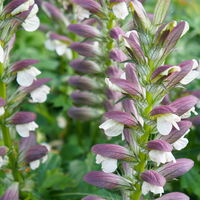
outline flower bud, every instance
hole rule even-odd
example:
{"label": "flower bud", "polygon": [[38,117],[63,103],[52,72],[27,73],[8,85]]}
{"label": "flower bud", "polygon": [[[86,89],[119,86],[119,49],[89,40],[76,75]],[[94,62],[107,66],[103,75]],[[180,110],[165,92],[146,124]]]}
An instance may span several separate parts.
{"label": "flower bud", "polygon": [[12,184],[10,187],[9,187],[1,198],[1,200],[19,200],[19,184],[17,183]]}
{"label": "flower bud", "polygon": [[189,111],[197,104],[198,100],[195,96],[189,95],[191,96],[186,96],[179,98],[173,102],[169,104],[171,105],[170,106],[175,108],[176,110],[176,112],[175,113],[180,116],[184,114]]}
{"label": "flower bud", "polygon": [[46,155],[47,155],[48,151],[49,150],[45,147],[47,146],[41,145],[33,145],[35,146],[31,146],[29,150],[26,152],[25,161],[28,163],[30,163],[34,161],[38,160],[42,158]]}
{"label": "flower bud", "polygon": [[119,78],[120,78],[123,73],[123,71],[117,67],[115,66],[112,66],[108,67],[108,68],[106,72],[106,74],[108,77]]}
{"label": "flower bud", "polygon": [[92,151],[96,154],[98,154],[104,157],[111,158],[119,160],[130,160],[131,158],[130,152],[125,148],[119,145],[111,144],[97,144],[92,147]]}
{"label": "flower bud", "polygon": [[8,150],[9,149],[5,146],[0,146],[0,155],[1,157],[6,155]]}
{"label": "flower bud", "polygon": [[98,196],[94,195],[92,195],[82,198],[82,200],[106,200]]}
{"label": "flower bud", "polygon": [[100,53],[98,47],[97,48],[96,43],[93,44],[85,42],[75,42],[71,44],[70,47],[71,49],[75,51],[79,54],[86,57],[94,57],[98,55],[100,55]]}
{"label": "flower bud", "polygon": [[161,197],[156,199],[157,200],[190,200],[190,198],[186,195],[184,193],[176,192],[173,192],[166,194]]}
{"label": "flower bud", "polygon": [[27,60],[22,60],[17,62],[12,65],[11,70],[12,72],[16,72],[24,69],[25,68],[26,68],[34,64],[36,64],[40,61],[31,59],[25,59]]}
{"label": "flower bud", "polygon": [[50,33],[49,36],[50,39],[53,40],[58,40],[64,43],[69,44],[72,42],[71,39],[65,36],[57,34],[58,33]]}
{"label": "flower bud", "polygon": [[181,159],[177,159],[176,162],[177,163],[169,163],[164,165],[157,170],[158,172],[168,180],[173,179],[177,177],[181,176],[186,173],[193,167],[194,163],[193,161],[189,159],[184,159],[185,158]]}
{"label": "flower bud", "polygon": [[81,59],[76,59],[70,62],[70,66],[76,70],[78,72],[80,72],[86,74],[95,74],[101,72],[101,70],[99,66],[95,62],[87,60]]}
{"label": "flower bud", "polygon": [[117,48],[113,49],[110,51],[109,57],[114,61],[119,62],[127,61],[126,60],[128,59],[126,55],[127,54],[123,54],[125,53],[119,49],[115,49]]}
{"label": "flower bud", "polygon": [[71,77],[70,77],[68,81],[70,85],[71,85],[79,89],[84,90],[92,90],[97,89],[99,88],[97,82],[96,82],[92,79],[87,77],[81,76],[73,76]]}
{"label": "flower bud", "polygon": [[73,101],[75,104],[84,105],[96,105],[102,103],[101,99],[96,95],[92,93],[88,92],[84,91],[86,92],[79,91],[77,90],[75,91],[70,95],[73,100]]}
{"label": "flower bud", "polygon": [[105,113],[105,115],[104,116],[108,118],[123,124],[129,126],[135,126],[137,123],[131,114],[129,113],[124,112],[120,111],[113,111]]}
{"label": "flower bud", "polygon": [[101,8],[101,5],[95,1],[93,0],[83,0],[85,1],[79,0],[73,0],[74,3],[77,4],[83,8],[93,13],[99,13]]}
{"label": "flower bud", "polygon": [[88,183],[96,186],[101,188],[110,189],[116,189],[122,187],[126,187],[130,186],[129,183],[129,181],[120,176],[116,175],[112,173],[107,173],[99,171],[92,171],[85,175],[84,180]]}
{"label": "flower bud", "polygon": [[101,34],[99,30],[92,26],[83,24],[70,24],[68,27],[68,29],[69,31],[74,33],[78,35],[83,37],[88,38],[100,37]]}
{"label": "flower bud", "polygon": [[110,32],[110,37],[116,40],[120,40],[121,37],[119,37],[125,35],[125,32],[119,27],[115,27],[111,29]]}
{"label": "flower bud", "polygon": [[100,117],[100,115],[103,113],[99,110],[88,107],[73,107],[68,110],[68,115],[72,118],[76,120],[80,120],[85,121]]}

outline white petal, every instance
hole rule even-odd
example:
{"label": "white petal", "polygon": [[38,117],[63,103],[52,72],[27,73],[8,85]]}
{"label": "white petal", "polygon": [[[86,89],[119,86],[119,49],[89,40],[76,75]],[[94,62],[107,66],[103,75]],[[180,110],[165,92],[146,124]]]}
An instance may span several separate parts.
{"label": "white petal", "polygon": [[191,113],[195,113],[193,114],[197,115],[199,114],[195,111],[195,107],[192,107],[192,108],[182,115],[181,118],[184,119],[189,118],[191,115]]}
{"label": "white petal", "polygon": [[55,48],[56,48],[56,53],[60,56],[65,54],[66,52],[67,46],[63,43],[62,45],[61,41],[59,45],[58,43]]}
{"label": "white petal", "polygon": [[117,168],[117,160],[116,159],[106,158],[102,161],[102,170],[107,173],[111,173],[115,171]]}
{"label": "white petal", "polygon": [[76,8],[76,11],[78,19],[81,20],[85,19],[90,17],[90,12],[87,10],[79,6],[74,7]]}
{"label": "white petal", "polygon": [[188,32],[189,28],[189,23],[185,21],[185,26],[183,31],[181,37],[183,36]]}
{"label": "white petal", "polygon": [[4,115],[5,111],[4,107],[2,107],[4,106],[0,107],[0,116]]}
{"label": "white petal", "polygon": [[67,126],[67,122],[65,118],[63,116],[59,116],[58,115],[57,120],[58,127],[63,129]]}
{"label": "white petal", "polygon": [[165,154],[164,153],[165,157],[165,163],[170,162],[174,162],[175,164],[176,160],[172,153],[170,152],[164,152]]}
{"label": "white petal", "polygon": [[53,41],[49,39],[45,41],[45,46],[47,49],[52,51],[55,50],[55,45]]}
{"label": "white petal", "polygon": [[66,55],[69,60],[70,60],[74,57],[73,56],[71,49],[67,48],[66,51]]}
{"label": "white petal", "polygon": [[17,72],[17,76],[16,80],[19,85],[25,87],[26,87],[30,86],[33,82],[35,78],[32,74],[28,73],[27,70],[25,70]]}
{"label": "white petal", "polygon": [[98,154],[96,156],[96,164],[99,164],[103,162],[104,158],[104,157]]}
{"label": "white petal", "polygon": [[29,127],[29,123],[25,123],[27,124],[17,124],[16,126],[16,130],[21,137],[29,137],[29,130],[30,132]]}
{"label": "white petal", "polygon": [[106,135],[111,137],[116,136],[117,136],[123,133],[124,125],[115,121],[111,119],[107,120],[102,124],[98,127],[105,130],[104,131]]}
{"label": "white petal", "polygon": [[34,17],[27,18],[22,25],[25,30],[29,32],[32,32],[38,29],[40,25],[40,21],[38,17],[36,16],[32,16]]}
{"label": "white petal", "polygon": [[189,83],[199,76],[200,74],[200,72],[196,70],[193,70],[189,72],[180,82],[181,84],[185,85]]}
{"label": "white petal", "polygon": [[34,121],[27,124],[29,124],[29,129],[30,131],[34,131],[35,129],[39,127],[38,124],[37,125]]}
{"label": "white petal", "polygon": [[177,150],[181,150],[186,147],[189,142],[187,138],[181,137],[183,138],[181,138],[174,143],[172,144],[175,149]]}
{"label": "white petal", "polygon": [[40,164],[40,160],[35,160],[37,161],[33,161],[28,164],[30,164],[30,168],[33,170],[37,169],[38,168]]}
{"label": "white petal", "polygon": [[39,10],[37,3],[36,5],[35,3],[32,9],[27,18],[30,18],[35,17]]}
{"label": "white petal", "polygon": [[34,90],[30,93],[32,100],[33,103],[42,103],[46,101],[47,99],[47,95],[50,91],[50,88],[48,86],[44,85]]}
{"label": "white petal", "polygon": [[29,8],[29,2],[28,1],[20,5],[11,12],[11,15],[15,15],[28,10]]}
{"label": "white petal", "polygon": [[164,191],[163,187],[154,185],[152,185],[144,181],[142,185],[142,194],[146,195],[146,193],[147,195],[149,191],[150,193],[150,191],[154,193],[155,194],[160,194],[164,193]]}
{"label": "white petal", "polygon": [[128,10],[127,6],[125,2],[121,2],[119,3],[115,3],[117,4],[113,5],[112,9],[114,14],[117,18],[123,19],[127,18],[125,17],[128,16],[129,13]]}
{"label": "white petal", "polygon": [[0,63],[3,63],[4,62],[5,54],[4,50],[0,44]]}
{"label": "white petal", "polygon": [[167,69],[161,73],[160,74],[160,75],[165,76],[169,75],[169,73],[176,72],[182,71],[180,70],[182,69],[178,66],[173,66]]}
{"label": "white petal", "polygon": [[157,128],[158,132],[162,135],[167,135],[171,132],[172,128],[172,123],[166,120],[165,117],[161,117],[163,116],[157,118]]}

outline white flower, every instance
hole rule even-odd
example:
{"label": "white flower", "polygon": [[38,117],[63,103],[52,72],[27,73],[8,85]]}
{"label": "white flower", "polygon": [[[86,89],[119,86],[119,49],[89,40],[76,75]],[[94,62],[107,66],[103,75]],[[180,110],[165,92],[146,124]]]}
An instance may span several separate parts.
{"label": "white flower", "polygon": [[32,103],[42,103],[46,101],[47,99],[47,95],[49,94],[50,90],[50,88],[48,86],[44,85],[42,85],[42,86],[34,90],[30,93],[32,99],[29,101]]}
{"label": "white flower", "polygon": [[177,123],[178,122],[182,121],[180,120],[182,119],[178,116],[174,114],[170,113],[168,114],[163,114],[158,117],[157,118],[157,128],[160,134],[163,135],[167,135],[171,132],[173,125],[178,131],[179,129],[179,127]]}
{"label": "white flower", "polygon": [[150,160],[151,160],[157,163],[157,166],[159,166],[161,162],[163,165],[164,163],[171,162],[171,161],[176,162],[176,161],[172,153],[171,152],[167,152],[156,150],[152,150],[149,152],[149,156]]}
{"label": "white flower", "polygon": [[11,13],[12,16],[13,14],[13,16],[25,11],[27,11],[29,8],[29,3],[27,0],[26,2],[15,8]]}
{"label": "white flower", "polygon": [[200,73],[197,68],[198,68],[198,64],[199,65],[197,61],[195,60],[193,60],[193,65],[192,69],[180,82],[181,84],[186,85],[188,84],[196,78],[200,76]]}
{"label": "white flower", "polygon": [[199,114],[195,111],[195,107],[192,107],[192,108],[182,115],[181,118],[184,119],[189,118],[191,115],[191,113],[195,113],[193,114],[197,115]]}
{"label": "white flower", "polygon": [[128,16],[129,13],[128,10],[127,6],[125,2],[119,2],[121,3],[117,3],[113,5],[112,9],[114,14],[117,18],[123,19],[127,18],[125,17]]}
{"label": "white flower", "polygon": [[5,54],[3,47],[0,45],[0,63],[3,63],[4,62]]}
{"label": "white flower", "polygon": [[147,194],[150,192],[155,193],[153,194],[158,194],[163,195],[161,194],[165,192],[164,191],[163,187],[159,186],[153,185],[144,181],[142,185],[142,194],[146,195]]}
{"label": "white flower", "polygon": [[34,131],[37,127],[38,129],[38,125],[33,121],[28,123],[22,124],[17,124],[16,126],[16,130],[21,137],[29,137],[29,132],[32,131]]}
{"label": "white flower", "polygon": [[4,115],[5,111],[5,110],[3,106],[1,106],[0,109],[0,116]]}
{"label": "white flower", "polygon": [[34,5],[31,11],[25,20],[22,24],[23,28],[27,31],[30,32],[34,31],[38,29],[40,25],[40,21],[36,14],[37,14],[38,10],[39,10],[37,4],[34,4]]}
{"label": "white flower", "polygon": [[111,119],[106,120],[103,124],[102,124],[98,127],[102,129],[103,129],[106,135],[110,137],[118,136],[119,135],[123,133],[124,125]]}
{"label": "white flower", "polygon": [[72,57],[72,51],[70,54],[68,46],[64,43],[58,40],[52,40],[48,39],[45,43],[45,47],[49,50],[53,51],[55,50],[58,55],[61,56],[65,54],[66,54],[69,59]]}
{"label": "white flower", "polygon": [[57,120],[58,127],[63,129],[67,126],[67,122],[65,118],[63,116],[59,116],[58,115]]}
{"label": "white flower", "polygon": [[29,163],[31,169],[33,170],[37,169],[40,165],[40,160],[36,160]]}
{"label": "white flower", "polygon": [[188,31],[190,27],[189,28],[189,24],[186,20],[185,22],[185,26],[183,31],[181,37],[185,35]]}
{"label": "white flower", "polygon": [[30,68],[22,70],[17,72],[17,82],[20,86],[27,87],[31,85],[36,78],[37,75],[41,74],[41,73],[38,69],[34,67],[30,67]]}
{"label": "white flower", "polygon": [[74,12],[78,14],[77,15],[78,20],[81,20],[89,18],[91,13],[87,10],[79,6],[76,6],[75,8],[76,12]]}
{"label": "white flower", "polygon": [[179,139],[174,143],[171,145],[177,150],[181,150],[186,147],[189,142],[187,138],[182,137]]}
{"label": "white flower", "polygon": [[101,164],[102,168],[103,171],[107,173],[111,173],[115,171],[117,168],[117,160],[115,159],[104,157],[98,154],[97,154],[96,158],[96,162],[97,164]]}
{"label": "white flower", "polygon": [[[51,150],[51,146],[50,145],[46,143],[42,143],[42,145],[44,145],[47,149],[49,153]],[[41,162],[44,163],[48,160],[48,153],[42,158]]]}

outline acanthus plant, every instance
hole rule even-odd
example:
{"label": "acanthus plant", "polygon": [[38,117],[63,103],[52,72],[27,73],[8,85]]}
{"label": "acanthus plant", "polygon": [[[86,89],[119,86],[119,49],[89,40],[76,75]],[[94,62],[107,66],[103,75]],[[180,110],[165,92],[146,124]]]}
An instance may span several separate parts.
{"label": "acanthus plant", "polygon": [[36,121],[36,114],[32,112],[22,111],[21,106],[28,95],[29,103],[43,103],[47,98],[50,88],[45,84],[50,81],[50,79],[37,77],[41,72],[34,66],[39,61],[31,59],[22,60],[12,64],[10,64],[11,51],[14,45],[16,38],[15,34],[21,25],[26,31],[32,32],[39,28],[40,22],[39,18],[37,17],[38,7],[34,0],[13,0],[4,6],[4,1],[1,1],[0,20],[0,132],[2,136],[2,143],[5,145],[0,147],[0,164],[1,168],[5,173],[5,180],[1,179],[6,188],[7,184],[10,186],[1,198],[5,200],[17,200],[22,197],[27,198],[26,193],[22,195],[21,191],[26,192],[24,188],[29,180],[32,178],[28,177],[29,166],[33,170],[39,167],[40,161],[45,161],[47,158],[48,150],[46,146],[44,145],[37,144],[36,140],[35,131],[38,127]]}
{"label": "acanthus plant", "polygon": [[[197,60],[187,60],[175,65],[171,65],[166,62],[167,57],[173,52],[178,41],[188,31],[189,27],[188,23],[184,21],[178,22],[174,21],[168,22],[164,22],[170,4],[170,0],[163,1],[158,0],[152,17],[147,14],[142,4],[137,0],[131,0],[129,3],[129,9],[133,15],[133,25],[134,29],[122,35],[121,48],[127,57],[125,61],[124,75],[119,78],[107,78],[106,81],[109,87],[115,91],[121,92],[122,96],[118,101],[123,104],[123,110],[116,111],[112,111],[105,113],[106,121],[99,126],[104,131],[107,136],[112,137],[121,135],[123,141],[119,141],[118,144],[98,144],[93,146],[92,150],[96,155],[96,163],[101,165],[103,171],[93,171],[88,173],[84,178],[85,181],[98,187],[111,190],[116,189],[121,192],[120,199],[127,200],[153,199],[160,200],[189,200],[188,196],[179,192],[175,192],[164,194],[164,186],[170,181],[186,173],[193,167],[194,163],[192,160],[185,158],[176,159],[172,152],[185,148],[189,142],[186,137],[192,125],[189,118],[193,112],[196,116],[195,106],[199,100],[193,95],[185,96],[186,92],[179,98],[171,102],[167,101],[167,96],[174,88],[186,85],[200,75],[196,69],[198,65]],[[105,197],[89,196],[82,199],[108,199]],[[113,173],[117,170],[117,174]]]}

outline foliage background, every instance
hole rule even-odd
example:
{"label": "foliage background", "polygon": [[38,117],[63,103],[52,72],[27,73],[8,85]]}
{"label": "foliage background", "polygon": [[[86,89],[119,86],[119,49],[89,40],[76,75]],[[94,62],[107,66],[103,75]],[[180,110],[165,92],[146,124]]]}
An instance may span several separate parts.
{"label": "foliage background", "polygon": [[[24,105],[24,109],[30,110],[36,112],[38,116],[37,122],[40,126],[38,133],[38,141],[50,143],[53,147],[47,163],[43,164],[33,175],[36,182],[34,186],[35,192],[30,193],[30,200],[76,200],[80,199],[87,194],[98,194],[109,199],[120,199],[116,192],[109,192],[84,183],[82,179],[83,175],[92,170],[99,169],[95,162],[94,156],[90,151],[91,144],[106,142],[106,138],[98,128],[100,121],[96,120],[89,122],[79,122],[69,119],[67,115],[67,111],[72,104],[69,95],[73,89],[67,83],[68,77],[74,73],[69,67],[65,58],[56,56],[56,54],[45,49],[44,44],[47,35],[41,31],[37,31],[32,33],[28,33],[24,31],[19,31],[17,35],[17,42],[13,53],[12,62],[29,58],[41,60],[37,66],[42,72],[42,77],[47,77],[52,78],[50,85],[52,89],[46,104],[39,104],[33,107],[29,105]],[[187,59],[200,59],[200,0],[172,0],[172,4],[170,10],[168,18],[179,21],[184,20],[188,21],[191,27],[189,32],[178,44],[177,49],[169,59],[168,62],[175,64]],[[195,167],[188,173],[178,180],[167,185],[167,191],[181,191],[189,194],[192,200],[200,199],[200,192],[199,188],[200,182],[200,140],[199,127],[195,127],[189,134],[190,143],[187,148],[176,154],[176,157],[192,158],[195,162]],[[41,10],[40,17],[42,23],[52,27],[54,24]],[[57,120],[57,116],[63,116],[67,121],[67,127],[63,129],[58,127]],[[146,0],[145,5],[148,12],[152,12],[155,5],[156,0]],[[192,83],[189,89],[193,90],[200,89],[200,79]],[[26,192],[33,183],[27,180],[27,185]],[[0,186],[2,190],[4,186]]]}

